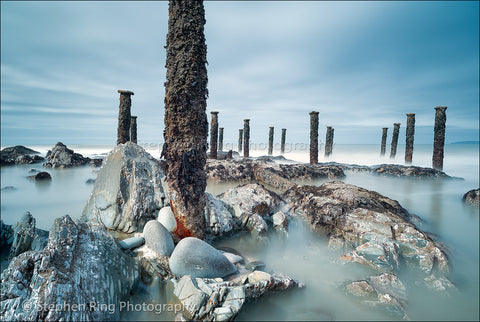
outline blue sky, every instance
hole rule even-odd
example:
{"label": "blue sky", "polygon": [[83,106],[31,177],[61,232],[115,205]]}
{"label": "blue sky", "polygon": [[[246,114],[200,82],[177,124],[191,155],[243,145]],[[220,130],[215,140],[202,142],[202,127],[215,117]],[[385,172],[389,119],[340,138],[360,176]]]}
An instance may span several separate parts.
{"label": "blue sky", "polygon": [[[209,93],[207,112],[219,110],[219,124],[225,128],[224,142],[235,142],[244,118],[251,118],[251,141],[267,143],[269,126],[275,126],[275,141],[279,141],[281,128],[287,128],[287,141],[291,143],[308,142],[309,111],[320,111],[320,141],[325,139],[326,126],[334,126],[336,144],[380,143],[382,127],[389,127],[389,143],[394,123],[401,122],[400,143],[404,142],[406,113],[416,113],[416,144],[431,144],[433,136],[434,106],[447,105],[447,143],[479,139],[479,2],[375,2],[313,2],[221,2],[205,2]],[[118,89],[133,90],[132,114],[138,116],[138,137],[141,144],[162,142],[164,106],[165,56],[168,10],[168,2],[98,2],[31,2],[1,1],[1,147],[16,144],[32,145],[39,144],[52,145],[59,141],[69,144],[115,144],[118,107]]]}

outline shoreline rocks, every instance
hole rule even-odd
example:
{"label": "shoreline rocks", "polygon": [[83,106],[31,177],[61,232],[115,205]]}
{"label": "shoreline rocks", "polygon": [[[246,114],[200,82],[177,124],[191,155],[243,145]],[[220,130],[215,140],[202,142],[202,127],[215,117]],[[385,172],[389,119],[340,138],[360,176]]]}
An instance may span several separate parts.
{"label": "shoreline rocks", "polygon": [[44,158],[38,155],[40,152],[31,149],[21,145],[16,145],[18,146],[4,148],[4,149],[0,151],[0,165],[2,166],[6,165],[23,164],[30,164],[42,162],[44,161]]}
{"label": "shoreline rocks", "polygon": [[480,188],[478,189],[473,189],[464,194],[464,195],[462,198],[463,202],[469,205],[480,207]]}
{"label": "shoreline rocks", "polygon": [[46,157],[47,161],[43,165],[44,167],[59,168],[65,168],[81,166],[92,163],[93,166],[98,166],[102,163],[101,159],[91,159],[87,157],[83,157],[80,153],[76,153],[61,142],[58,142],[52,149],[47,152]]}

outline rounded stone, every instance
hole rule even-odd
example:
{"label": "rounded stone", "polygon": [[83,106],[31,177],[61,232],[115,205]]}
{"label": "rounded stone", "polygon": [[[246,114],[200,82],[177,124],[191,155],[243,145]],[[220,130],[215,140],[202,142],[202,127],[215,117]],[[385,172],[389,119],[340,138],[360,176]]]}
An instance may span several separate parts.
{"label": "rounded stone", "polygon": [[170,206],[166,206],[168,207],[163,207],[159,212],[157,219],[167,230],[171,232],[175,231],[175,230],[177,226],[176,220],[172,210],[171,210]]}
{"label": "rounded stone", "polygon": [[154,251],[160,255],[170,256],[174,249],[174,243],[170,233],[161,223],[156,220],[151,220],[145,224],[143,232],[146,245]]}
{"label": "rounded stone", "polygon": [[170,258],[169,265],[172,273],[179,275],[190,275],[195,278],[214,278],[223,277],[237,272],[237,268],[218,250],[207,243],[195,237],[188,237],[181,240],[177,245]]}
{"label": "rounded stone", "polygon": [[50,180],[52,179],[50,174],[47,172],[41,172],[37,173],[34,177],[35,180]]}

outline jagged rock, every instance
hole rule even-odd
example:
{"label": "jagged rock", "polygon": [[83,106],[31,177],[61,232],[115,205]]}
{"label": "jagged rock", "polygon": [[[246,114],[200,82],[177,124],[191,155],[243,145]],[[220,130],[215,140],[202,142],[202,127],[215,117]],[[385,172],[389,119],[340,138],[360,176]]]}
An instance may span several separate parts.
{"label": "jagged rock", "polygon": [[95,159],[90,159],[89,165],[93,167],[100,167],[102,164],[103,163],[103,159],[99,158],[93,158]]}
{"label": "jagged rock", "polygon": [[480,205],[480,187],[479,189],[475,189],[471,190],[466,193],[465,194],[462,199],[465,203],[475,206],[479,207]]}
{"label": "jagged rock", "polygon": [[139,236],[134,236],[136,237],[131,237],[123,240],[119,242],[120,247],[123,249],[131,249],[139,247],[143,244],[144,244],[145,240],[143,237]]}
{"label": "jagged rock", "polygon": [[233,232],[239,230],[242,224],[238,218],[234,216],[232,207],[231,207],[223,201],[219,199],[214,198],[210,193],[206,193],[207,200],[205,209],[206,229],[206,235],[211,238],[215,237],[219,237]]}
{"label": "jagged rock", "polygon": [[346,284],[345,289],[346,293],[353,296],[357,297],[374,299],[378,297],[377,293],[373,287],[366,281],[364,280],[360,280],[362,281],[356,281]]}
{"label": "jagged rock", "polygon": [[146,152],[143,148],[131,142],[119,145],[108,154],[97,176],[93,190],[82,213],[82,220],[99,220],[106,228],[130,233],[142,230],[146,222],[157,217],[157,212],[166,205],[165,194],[162,185],[163,175],[159,162]]}
{"label": "jagged rock", "polygon": [[175,248],[174,243],[172,237],[170,233],[159,221],[155,220],[151,220],[146,223],[143,232],[145,240],[145,244],[151,249],[160,255],[170,256]]}
{"label": "jagged rock", "polygon": [[13,230],[13,242],[10,251],[10,257],[14,257],[20,254],[29,250],[35,237],[35,225],[36,221],[33,217],[30,212],[26,212],[20,219]]}
{"label": "jagged rock", "polygon": [[12,225],[8,225],[4,224],[3,220],[0,220],[0,246],[2,249],[11,246],[13,242],[13,230]]}
{"label": "jagged rock", "polygon": [[177,275],[190,275],[194,277],[205,278],[210,278],[223,277],[237,272],[237,269],[221,252],[205,242],[199,239],[192,237],[188,237],[183,239],[178,243],[170,257],[169,265],[172,272]]}
{"label": "jagged rock", "polygon": [[81,166],[89,163],[91,160],[90,158],[86,158],[70,149],[65,145],[61,142],[58,142],[52,149],[48,151],[46,156],[47,162],[43,164],[45,167],[60,168],[66,168],[70,167]]}
{"label": "jagged rock", "polygon": [[288,217],[284,212],[278,211],[280,212],[276,212],[272,217],[273,225],[275,229],[282,231],[286,231],[288,227]]}
{"label": "jagged rock", "polygon": [[432,240],[427,233],[420,230],[410,221],[412,216],[396,202],[375,192],[340,182],[328,182],[319,187],[305,186],[291,189],[282,196],[289,201],[288,207],[292,213],[296,213],[306,218],[315,231],[345,239],[358,249],[352,254],[358,255],[359,251],[363,252],[362,259],[357,256],[345,256],[343,260],[352,260],[363,262],[373,268],[377,267],[381,272],[388,266],[397,267],[396,253],[397,254],[429,275],[436,266],[442,273],[449,273],[448,259],[440,244]]}
{"label": "jagged rock", "polygon": [[171,232],[175,231],[175,230],[177,226],[176,220],[172,210],[171,210],[170,206],[169,206],[161,208],[160,210],[157,219],[167,230]]}
{"label": "jagged rock", "polygon": [[223,255],[233,264],[244,262],[244,261],[243,257],[232,253],[227,252],[223,252]]}
{"label": "jagged rock", "polygon": [[383,165],[378,165],[372,166],[372,172],[379,175],[394,176],[424,177],[439,177],[448,178],[449,176],[443,172],[439,170],[431,168],[427,168],[415,166],[391,165],[381,164]]}
{"label": "jagged rock", "polygon": [[16,145],[18,146],[4,148],[0,153],[0,165],[26,164],[30,164],[34,163],[41,162],[45,159],[37,155],[31,155],[34,154],[39,154],[39,152],[25,147],[20,145]]}
{"label": "jagged rock", "polygon": [[[28,251],[14,258],[8,267],[1,275],[0,317],[4,320],[17,321],[60,320],[74,320],[78,321],[95,320],[119,320],[119,310],[108,311],[98,309],[99,305],[115,305],[118,309],[120,300],[131,291],[138,276],[138,270],[132,258],[123,253],[114,239],[105,229],[102,225],[95,223],[75,223],[68,215],[61,218],[56,219],[50,233],[48,243],[43,251]],[[71,308],[76,304],[77,310],[67,309],[67,305]]]}
{"label": "jagged rock", "polygon": [[51,175],[47,172],[40,172],[33,176],[33,179],[37,181],[50,180],[52,179]]}

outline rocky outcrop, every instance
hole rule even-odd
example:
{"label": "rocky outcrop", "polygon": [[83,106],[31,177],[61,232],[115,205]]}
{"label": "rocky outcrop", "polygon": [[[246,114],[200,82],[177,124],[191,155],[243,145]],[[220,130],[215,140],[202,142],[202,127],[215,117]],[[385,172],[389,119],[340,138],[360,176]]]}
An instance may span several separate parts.
{"label": "rocky outcrop", "polygon": [[[19,220],[13,229],[11,237],[12,237],[12,241],[10,243],[6,242],[5,243],[10,249],[10,259],[24,252],[31,250],[36,250],[40,251],[46,246],[48,239],[48,232],[44,230],[39,229],[35,227],[36,221],[30,213],[31,212],[27,212],[21,216]],[[5,241],[8,239],[4,237]],[[4,227],[7,228],[7,232],[9,227]]]}
{"label": "rocky outcrop", "polygon": [[25,147],[20,145],[15,146],[6,148],[0,151],[0,165],[27,164],[31,164],[45,161],[44,158],[35,154],[39,154],[39,152]]}
{"label": "rocky outcrop", "polygon": [[3,220],[0,220],[0,247],[3,249],[8,248],[6,247],[10,248],[13,242],[13,229],[11,225],[4,224]]}
{"label": "rocky outcrop", "polygon": [[480,187],[479,189],[475,189],[471,190],[464,194],[462,200],[467,204],[478,207],[480,206]]}
{"label": "rocky outcrop", "polygon": [[138,276],[137,268],[132,258],[123,254],[114,238],[99,223],[75,223],[68,215],[56,220],[50,232],[47,246],[41,251],[27,251],[14,258],[8,267],[1,275],[0,317],[6,321],[69,320],[79,321],[94,320],[119,320],[119,310],[105,309],[114,305],[118,309],[119,301],[131,291]]}
{"label": "rocky outcrop", "polygon": [[60,168],[66,168],[86,165],[92,162],[93,166],[97,166],[98,163],[101,163],[101,159],[91,159],[87,157],[83,157],[80,153],[76,153],[61,142],[58,142],[52,149],[47,152],[46,156],[47,162],[43,164],[45,167]]}
{"label": "rocky outcrop", "polygon": [[158,212],[162,207],[167,206],[168,198],[162,186],[162,181],[165,177],[160,168],[160,164],[140,146],[131,142],[119,145],[107,155],[97,176],[93,190],[82,213],[82,220],[96,220],[102,223],[106,228],[131,233],[137,231],[141,232],[146,222],[157,217]]}

